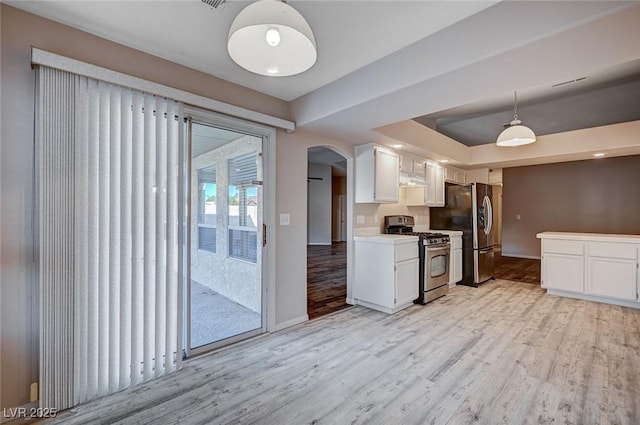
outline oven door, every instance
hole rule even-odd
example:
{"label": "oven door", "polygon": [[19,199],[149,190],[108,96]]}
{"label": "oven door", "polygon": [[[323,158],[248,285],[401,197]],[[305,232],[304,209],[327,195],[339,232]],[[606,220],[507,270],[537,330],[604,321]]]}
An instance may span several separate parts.
{"label": "oven door", "polygon": [[425,252],[426,261],[425,262],[425,292],[449,283],[450,245],[445,246],[433,247],[426,247]]}

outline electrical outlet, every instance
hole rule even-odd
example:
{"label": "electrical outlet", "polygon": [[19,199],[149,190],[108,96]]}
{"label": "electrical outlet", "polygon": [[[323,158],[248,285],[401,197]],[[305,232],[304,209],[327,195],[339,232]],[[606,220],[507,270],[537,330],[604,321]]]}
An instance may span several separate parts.
{"label": "electrical outlet", "polygon": [[521,220],[521,215],[519,214],[516,215],[516,220]]}

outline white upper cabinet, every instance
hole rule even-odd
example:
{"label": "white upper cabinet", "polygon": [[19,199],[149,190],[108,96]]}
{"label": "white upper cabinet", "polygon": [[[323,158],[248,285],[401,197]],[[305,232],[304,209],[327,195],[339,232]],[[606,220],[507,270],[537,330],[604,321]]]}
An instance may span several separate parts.
{"label": "white upper cabinet", "polygon": [[445,167],[444,170],[444,180],[448,182],[456,183],[460,184],[464,184],[466,179],[466,174],[464,170],[456,169],[457,168]]}
{"label": "white upper cabinet", "polygon": [[371,144],[355,146],[355,182],[356,186],[355,195],[355,203],[397,203],[399,198],[399,174],[400,160],[398,154],[387,148]]}
{"label": "white upper cabinet", "polygon": [[425,171],[425,187],[407,187],[407,206],[445,206],[445,200],[444,169],[436,163],[428,161],[424,163]]}

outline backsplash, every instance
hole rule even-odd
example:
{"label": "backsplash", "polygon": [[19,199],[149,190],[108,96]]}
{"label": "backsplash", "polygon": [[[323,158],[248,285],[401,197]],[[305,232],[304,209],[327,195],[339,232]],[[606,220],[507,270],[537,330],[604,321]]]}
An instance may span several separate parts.
{"label": "backsplash", "polygon": [[[400,192],[399,204],[356,204],[354,209],[356,217],[354,231],[355,235],[370,235],[384,233],[384,216],[391,215],[412,215],[415,219],[415,230],[427,230],[429,227],[429,208],[425,206],[406,206],[406,190],[401,187]],[[358,216],[364,217],[364,223],[358,223]]]}

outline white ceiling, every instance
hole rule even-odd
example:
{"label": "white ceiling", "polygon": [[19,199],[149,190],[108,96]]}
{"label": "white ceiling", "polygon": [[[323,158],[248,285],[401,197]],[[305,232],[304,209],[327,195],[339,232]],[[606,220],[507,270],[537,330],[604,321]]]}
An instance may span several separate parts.
{"label": "white ceiling", "polygon": [[492,5],[497,1],[351,1],[333,0],[311,1],[287,1],[306,18],[314,32],[318,48],[318,60],[312,69],[300,75],[283,78],[262,77],[244,70],[231,60],[225,48],[229,29],[234,18],[250,1],[229,1],[215,9],[199,0],[138,1],[59,1],[55,0],[41,1],[18,0],[5,2],[19,8],[131,47],[138,49],[287,101],[293,100],[345,75]]}
{"label": "white ceiling", "polygon": [[[198,0],[150,1],[5,1],[11,5],[291,102],[291,114],[298,127],[351,144],[386,140],[377,128],[419,117],[432,124],[436,121],[460,131],[482,132],[481,140],[492,139],[510,118],[514,89],[522,99],[521,118],[532,126],[538,119],[545,125],[549,124],[549,109],[533,107],[552,100],[559,109],[556,116],[568,108],[573,112],[562,117],[565,121],[580,118],[580,122],[557,127],[560,131],[568,125],[593,126],[600,114],[596,112],[577,113],[566,98],[574,96],[579,103],[587,91],[578,92],[567,87],[549,95],[551,86],[587,75],[592,77],[582,84],[599,81],[601,90],[624,69],[634,78],[640,58],[640,3],[636,1],[334,1],[289,1],[311,24],[318,47],[318,62],[309,71],[294,77],[272,78],[252,74],[233,64],[226,51],[228,29],[236,14],[249,2],[232,0],[215,10]],[[615,94],[608,93],[599,110],[624,111]],[[638,96],[627,95],[635,109]],[[630,114],[612,114],[629,120]],[[488,121],[478,120],[483,115],[490,116]]]}

